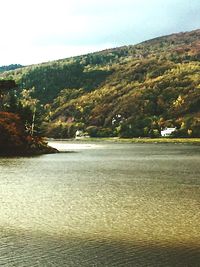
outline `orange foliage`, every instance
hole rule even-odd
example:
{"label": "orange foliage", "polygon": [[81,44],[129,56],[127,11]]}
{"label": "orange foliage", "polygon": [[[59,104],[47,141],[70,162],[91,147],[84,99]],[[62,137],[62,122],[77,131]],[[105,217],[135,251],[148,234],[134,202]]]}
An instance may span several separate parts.
{"label": "orange foliage", "polygon": [[26,136],[24,127],[18,115],[12,113],[4,112],[0,112],[0,150],[9,147],[22,147],[26,142]]}

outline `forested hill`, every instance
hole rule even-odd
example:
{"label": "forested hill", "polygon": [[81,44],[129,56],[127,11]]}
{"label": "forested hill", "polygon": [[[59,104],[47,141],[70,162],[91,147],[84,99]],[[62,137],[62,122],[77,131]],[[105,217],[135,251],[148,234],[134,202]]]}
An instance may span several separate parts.
{"label": "forested hill", "polygon": [[20,68],[24,67],[23,66],[19,64],[12,64],[10,65],[5,65],[7,66],[3,65],[5,66],[0,66],[0,72],[3,72],[13,70]]}
{"label": "forested hill", "polygon": [[200,30],[182,33],[156,38],[139,44],[110,49],[90,54],[27,67],[2,73],[1,78],[14,78],[21,88],[35,88],[31,96],[37,98],[44,107],[43,111],[46,128],[46,132],[49,136],[66,137],[72,135],[77,128],[81,129],[94,136],[123,136],[127,137],[142,136],[149,136],[154,137],[159,135],[161,129],[165,127],[175,127],[179,130],[175,133],[180,136],[200,136]]}

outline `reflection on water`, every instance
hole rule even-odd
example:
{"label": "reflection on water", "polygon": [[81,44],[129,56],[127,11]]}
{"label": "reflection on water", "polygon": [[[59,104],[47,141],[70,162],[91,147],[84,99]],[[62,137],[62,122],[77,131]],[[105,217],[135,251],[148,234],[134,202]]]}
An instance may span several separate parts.
{"label": "reflection on water", "polygon": [[53,145],[63,150],[76,151],[77,153],[64,153],[28,158],[0,158],[0,266],[124,266],[200,266],[200,210],[199,206],[200,190],[200,169],[199,165],[200,153],[200,147],[188,145],[135,144],[81,143],[58,142]]}
{"label": "reflection on water", "polygon": [[100,148],[103,146],[101,145],[94,144],[88,143],[72,143],[60,141],[61,142],[57,141],[53,141],[55,142],[49,142],[49,145],[54,147],[58,149],[58,150],[62,152],[65,151],[71,151],[90,149]]}

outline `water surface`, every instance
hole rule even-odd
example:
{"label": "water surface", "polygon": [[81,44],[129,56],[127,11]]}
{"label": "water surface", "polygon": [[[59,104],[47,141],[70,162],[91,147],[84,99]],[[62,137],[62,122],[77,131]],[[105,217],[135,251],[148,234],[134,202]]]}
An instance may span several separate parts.
{"label": "water surface", "polygon": [[168,266],[173,267],[200,266],[200,168],[199,164],[200,156],[200,147],[195,145],[171,144],[137,144],[65,142],[59,142],[51,143],[64,153],[25,158],[0,158],[0,266],[97,266]]}

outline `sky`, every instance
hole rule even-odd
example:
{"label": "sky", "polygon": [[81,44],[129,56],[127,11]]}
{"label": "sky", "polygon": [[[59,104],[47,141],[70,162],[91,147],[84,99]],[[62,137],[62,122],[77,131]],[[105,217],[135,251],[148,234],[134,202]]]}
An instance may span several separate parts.
{"label": "sky", "polygon": [[200,28],[200,0],[5,0],[0,0],[0,8],[1,12],[0,19],[0,65],[18,64],[27,65],[55,60],[102,50],[104,49],[134,44],[156,37],[173,33],[192,30]]}

